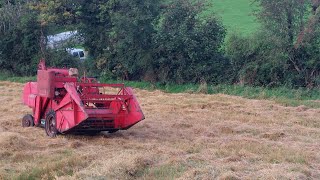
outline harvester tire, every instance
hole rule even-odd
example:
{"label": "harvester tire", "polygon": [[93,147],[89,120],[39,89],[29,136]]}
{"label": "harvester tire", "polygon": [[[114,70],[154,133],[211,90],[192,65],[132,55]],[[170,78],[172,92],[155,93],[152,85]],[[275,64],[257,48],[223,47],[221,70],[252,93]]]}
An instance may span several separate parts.
{"label": "harvester tire", "polygon": [[45,123],[45,130],[47,135],[52,138],[56,136],[58,132],[56,126],[56,115],[55,111],[51,110],[49,110],[46,116]]}
{"label": "harvester tire", "polygon": [[26,115],[22,118],[22,127],[30,127],[34,126],[34,119],[32,115],[28,114]]}

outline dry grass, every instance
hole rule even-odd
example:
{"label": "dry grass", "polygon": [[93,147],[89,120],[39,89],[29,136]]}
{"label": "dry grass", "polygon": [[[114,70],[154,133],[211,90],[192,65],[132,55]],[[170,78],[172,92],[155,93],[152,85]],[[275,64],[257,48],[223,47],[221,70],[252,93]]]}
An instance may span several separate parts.
{"label": "dry grass", "polygon": [[44,130],[39,128],[21,128],[20,118],[31,110],[22,105],[20,100],[22,85],[18,83],[0,82],[0,109],[2,113],[0,119],[0,179],[32,179],[36,178],[49,179],[191,179],[320,179],[320,110],[301,107],[284,107],[272,101],[250,100],[238,97],[221,95],[181,94],[168,94],[158,91],[135,90],[147,118],[127,131],[118,132],[114,134],[103,134],[96,136],[59,136],[53,140],[46,136]]}

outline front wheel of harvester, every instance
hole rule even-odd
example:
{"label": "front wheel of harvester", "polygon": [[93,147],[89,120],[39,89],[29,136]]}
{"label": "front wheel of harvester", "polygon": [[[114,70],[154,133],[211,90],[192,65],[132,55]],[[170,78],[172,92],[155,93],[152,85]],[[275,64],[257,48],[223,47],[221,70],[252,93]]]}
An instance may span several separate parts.
{"label": "front wheel of harvester", "polygon": [[56,113],[52,110],[50,110],[47,114],[46,116],[45,127],[46,134],[50,137],[56,137],[56,136],[58,132],[56,126]]}
{"label": "front wheel of harvester", "polygon": [[26,115],[22,118],[22,127],[30,127],[34,126],[34,119],[32,115],[28,114]]}

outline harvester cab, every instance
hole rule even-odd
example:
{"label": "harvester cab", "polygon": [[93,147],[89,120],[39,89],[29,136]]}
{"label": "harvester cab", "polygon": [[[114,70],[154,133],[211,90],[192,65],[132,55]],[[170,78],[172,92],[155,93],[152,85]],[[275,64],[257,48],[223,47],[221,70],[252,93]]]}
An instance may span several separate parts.
{"label": "harvester cab", "polygon": [[90,78],[86,77],[78,78],[78,70],[74,68],[67,69],[47,68],[44,61],[42,59],[39,64],[37,76],[37,82],[29,82],[25,84],[22,97],[23,103],[31,108],[33,113],[25,115],[22,119],[22,127],[28,127],[33,126],[44,127],[47,135],[54,138],[58,133],[65,134],[72,133],[91,134],[95,134],[103,131],[107,131],[111,133],[121,130],[125,130],[131,127],[140,121],[144,119],[144,115],[134,94],[132,88],[127,87],[123,84],[106,84],[100,83],[94,78]]}

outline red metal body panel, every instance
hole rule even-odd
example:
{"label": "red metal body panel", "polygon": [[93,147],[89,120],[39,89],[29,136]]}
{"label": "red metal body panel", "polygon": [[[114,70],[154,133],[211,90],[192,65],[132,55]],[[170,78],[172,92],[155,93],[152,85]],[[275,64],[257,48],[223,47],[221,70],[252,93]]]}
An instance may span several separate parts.
{"label": "red metal body panel", "polygon": [[[66,69],[54,69],[46,68],[44,62],[40,62],[38,73],[37,82],[29,82],[24,86],[23,95],[23,103],[33,109],[34,124],[37,126],[41,125],[41,120],[46,118],[47,114],[53,111],[56,118],[55,127],[59,133],[65,133],[83,131],[112,131],[120,129],[127,129],[145,118],[136,98],[133,93],[132,88],[126,87],[122,84],[104,84],[98,83],[94,78],[81,78],[82,82],[77,82],[77,77],[69,76],[69,71]],[[114,94],[102,93],[101,88],[119,88],[118,93]]]}
{"label": "red metal body panel", "polygon": [[30,82],[26,83],[23,89],[23,103],[31,108],[34,108],[35,106],[37,90],[37,83],[35,82]]}
{"label": "red metal body panel", "polygon": [[37,82],[38,86],[38,95],[44,97],[53,98],[54,96],[54,78],[55,74],[53,71],[43,70],[38,70]]}

